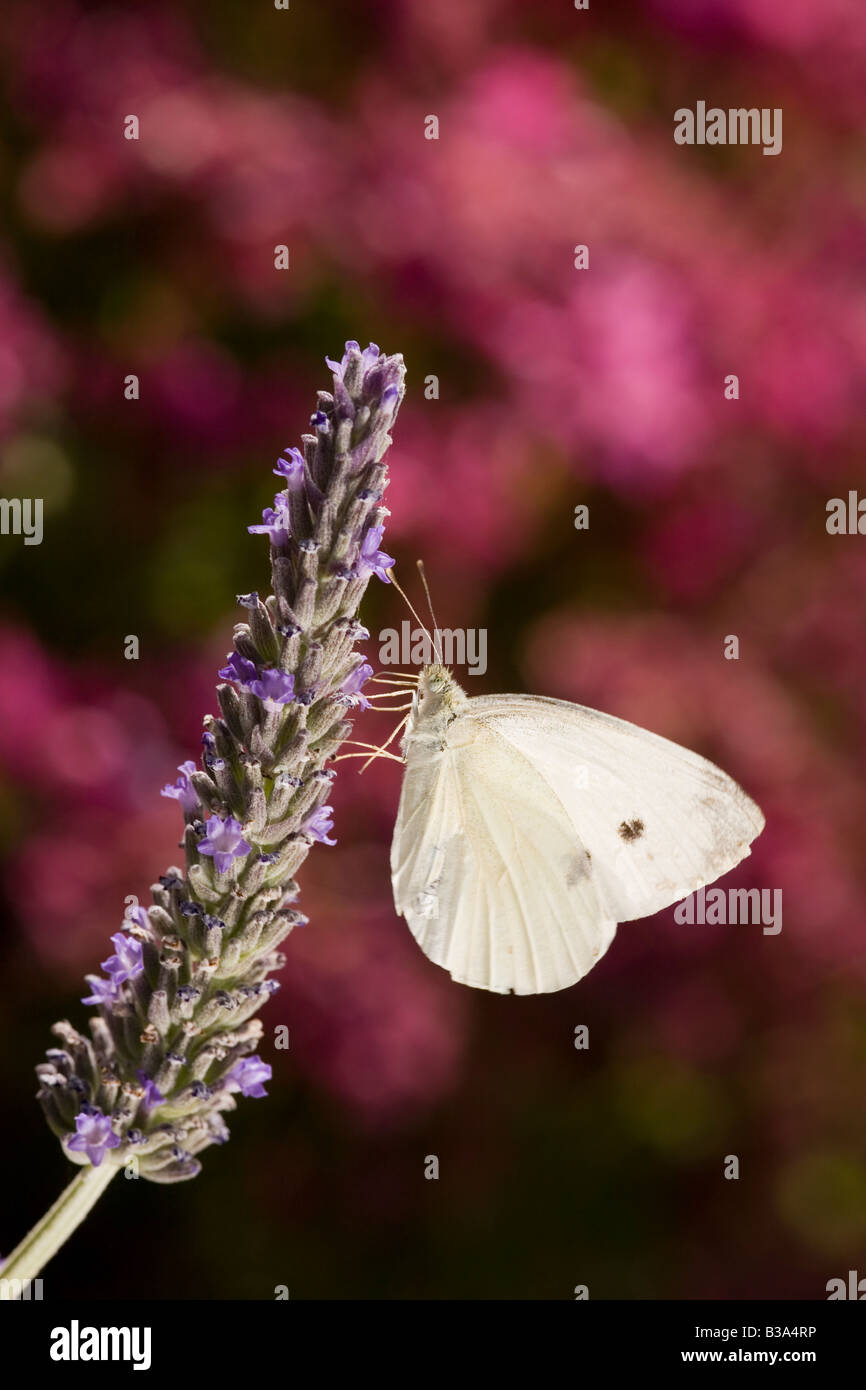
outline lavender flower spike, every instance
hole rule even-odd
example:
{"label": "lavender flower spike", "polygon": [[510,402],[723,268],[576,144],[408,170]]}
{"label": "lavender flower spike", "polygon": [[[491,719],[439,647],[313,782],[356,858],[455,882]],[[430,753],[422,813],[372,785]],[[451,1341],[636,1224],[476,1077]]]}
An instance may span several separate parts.
{"label": "lavender flower spike", "polygon": [[[263,600],[255,589],[239,598],[245,612],[217,690],[220,714],[205,717],[200,762],[183,762],[177,782],[162,789],[183,812],[183,866],[170,866],[151,887],[152,903],[129,912],[103,966],[108,978],[91,975],[89,1037],[64,1021],[53,1028],[60,1042],[39,1067],[39,1103],[69,1157],[84,1167],[81,1190],[69,1198],[57,1248],[112,1174],[134,1157],[139,1176],[166,1184],[194,1177],[200,1169],[198,1153],[228,1138],[224,1114],[236,1108],[238,1096],[261,1097],[272,1068],[257,1055],[264,1029],[255,1015],[277,986],[268,976],[284,964],[277,947],[305,917],[294,904],[299,892],[294,876],[316,841],[332,845],[332,759],[351,729],[349,710],[367,704],[360,691],[371,670],[355,646],[369,635],[356,616],[371,576],[386,580],[392,559],[382,551],[387,473],[384,459],[403,389],[403,359],[349,342],[340,361],[332,363],[333,389],[317,393],[313,432],[302,436],[300,449],[285,449],[275,470],[285,487],[251,532],[269,536],[272,592]],[[33,1273],[33,1245],[24,1241],[3,1269]]]}

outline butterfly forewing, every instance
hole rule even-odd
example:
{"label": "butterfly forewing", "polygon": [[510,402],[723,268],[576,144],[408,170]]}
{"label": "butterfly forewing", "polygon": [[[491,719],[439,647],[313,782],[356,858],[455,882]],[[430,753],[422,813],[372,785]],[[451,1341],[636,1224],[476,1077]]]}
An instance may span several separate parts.
{"label": "butterfly forewing", "polygon": [[761,831],[765,821],[758,807],[735,782],[711,762],[667,740],[610,715],[554,699],[532,696],[492,696],[469,700],[464,717],[479,720],[543,780],[549,795],[563,808],[575,836],[590,854],[596,887],[605,912],[618,922],[650,915],[724,874],[750,853],[749,844]]}

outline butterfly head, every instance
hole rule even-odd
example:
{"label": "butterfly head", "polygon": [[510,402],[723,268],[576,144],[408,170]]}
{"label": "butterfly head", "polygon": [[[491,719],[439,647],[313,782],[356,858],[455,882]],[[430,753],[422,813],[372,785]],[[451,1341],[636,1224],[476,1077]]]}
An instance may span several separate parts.
{"label": "butterfly head", "polygon": [[424,666],[419,675],[403,742],[404,753],[408,743],[415,741],[439,743],[443,740],[446,728],[466,702],[467,697],[448,669],[438,661]]}

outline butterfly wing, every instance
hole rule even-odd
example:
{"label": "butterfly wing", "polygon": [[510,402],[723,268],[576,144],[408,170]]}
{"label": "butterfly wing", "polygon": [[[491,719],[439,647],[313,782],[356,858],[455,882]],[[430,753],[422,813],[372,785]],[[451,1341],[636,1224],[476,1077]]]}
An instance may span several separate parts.
{"label": "butterfly wing", "polygon": [[524,754],[479,720],[463,713],[450,725],[445,748],[410,746],[392,847],[391,864],[395,903],[426,955],[459,982],[501,993],[535,994],[561,989],[579,980],[603,954],[615,934],[616,923],[603,915],[587,855],[561,803]]}
{"label": "butterfly wing", "polygon": [[650,915],[718,878],[750,853],[750,844],[765,826],[761,810],[731,778],[703,757],[625,721],[578,705],[544,697],[506,695],[471,699],[467,710],[532,769],[563,809],[577,838],[590,854],[595,884],[604,912],[618,922]]}

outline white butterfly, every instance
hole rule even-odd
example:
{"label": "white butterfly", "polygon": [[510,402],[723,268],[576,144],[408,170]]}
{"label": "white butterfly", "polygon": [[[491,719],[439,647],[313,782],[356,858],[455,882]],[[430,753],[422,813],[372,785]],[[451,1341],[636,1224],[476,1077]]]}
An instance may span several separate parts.
{"label": "white butterfly", "polygon": [[580,980],[609,948],[619,922],[650,915],[720,877],[746,856],[765,823],[760,809],[730,777],[704,758],[618,718],[560,700],[528,695],[499,695],[469,699],[443,664],[427,664],[418,678],[402,744],[405,771],[391,854],[393,898],[425,954],[460,983],[501,993],[534,994],[560,990]]}

